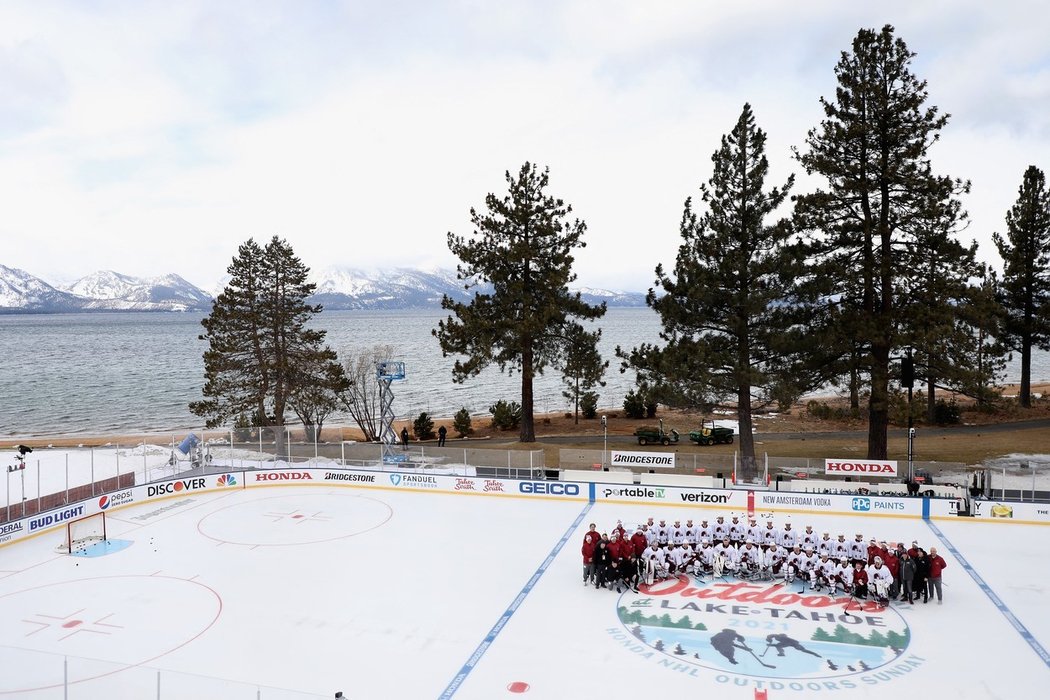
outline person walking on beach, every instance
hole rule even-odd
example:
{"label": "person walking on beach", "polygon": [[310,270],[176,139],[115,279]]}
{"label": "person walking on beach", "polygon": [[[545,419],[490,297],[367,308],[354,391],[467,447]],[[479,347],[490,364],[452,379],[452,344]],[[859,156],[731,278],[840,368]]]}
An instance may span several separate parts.
{"label": "person walking on beach", "polygon": [[443,424],[438,431],[438,446],[441,447],[445,446],[447,431],[446,427]]}
{"label": "person walking on beach", "polygon": [[409,434],[407,429],[408,428],[404,426],[400,434],[401,441],[403,450],[407,449],[408,442],[409,438]]}

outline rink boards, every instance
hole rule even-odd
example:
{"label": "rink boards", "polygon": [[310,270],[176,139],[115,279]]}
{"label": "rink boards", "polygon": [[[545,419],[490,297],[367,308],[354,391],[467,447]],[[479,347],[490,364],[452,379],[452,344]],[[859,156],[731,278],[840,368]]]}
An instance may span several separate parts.
{"label": "rink boards", "polygon": [[[70,519],[102,510],[112,513],[110,534],[136,542],[128,551],[77,564],[35,544],[2,550],[7,575],[0,585],[0,618],[6,627],[4,646],[96,658],[102,647],[69,647],[78,637],[44,646],[43,633],[18,638],[34,605],[47,614],[68,614],[98,600],[145,626],[121,632],[137,642],[108,649],[127,669],[108,677],[115,684],[101,688],[102,679],[77,681],[83,697],[143,697],[152,680],[138,678],[138,664],[311,691],[311,696],[261,694],[261,698],[331,697],[330,689],[343,689],[348,697],[549,698],[634,695],[655,687],[687,695],[714,691],[731,698],[875,697],[949,691],[961,697],[1018,697],[1050,679],[1047,663],[1039,654],[1050,638],[1050,622],[1041,611],[1050,569],[1039,553],[1044,529],[1024,526],[1036,517],[1014,503],[1014,517],[959,518],[937,500],[495,479],[362,470],[274,469],[176,479],[128,489],[23,520],[7,543],[59,529]],[[604,529],[666,516],[670,520],[752,511],[760,517],[844,533],[862,531],[882,539],[936,545],[948,562],[946,606],[847,610],[849,600],[769,583],[671,581],[634,594],[581,587],[579,544],[589,521]],[[32,683],[36,662],[19,663],[11,651],[0,697],[60,697],[11,685],[13,677]],[[720,630],[737,630],[755,654],[740,651],[731,665],[711,641]],[[819,657],[788,648],[782,657],[764,641],[768,634],[786,634]],[[44,611],[47,600],[80,597],[87,601]],[[179,696],[166,676],[167,697],[220,697],[207,691]],[[151,647],[170,639],[174,651]],[[256,697],[228,690],[221,697]],[[979,527],[992,521],[1017,527]],[[358,574],[363,561],[374,574]],[[1009,666],[1008,677],[991,671]]]}

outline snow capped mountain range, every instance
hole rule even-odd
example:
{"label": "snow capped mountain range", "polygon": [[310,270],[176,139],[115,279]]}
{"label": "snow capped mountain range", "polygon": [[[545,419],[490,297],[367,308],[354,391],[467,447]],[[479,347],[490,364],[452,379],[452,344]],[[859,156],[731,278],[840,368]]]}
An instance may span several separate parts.
{"label": "snow capped mountain range", "polygon": [[[110,271],[99,271],[66,286],[54,286],[21,270],[0,265],[0,313],[49,313],[114,310],[145,311],[210,311],[213,295],[193,285],[174,273],[155,278],[139,278]],[[432,308],[439,307],[443,294],[467,303],[475,290],[467,291],[451,269],[424,270],[403,268],[370,271],[342,268],[329,268],[314,273],[312,281],[317,285],[316,293],[309,301],[331,310]],[[611,306],[645,306],[645,294],[580,288],[581,295],[589,304],[604,302]],[[224,279],[217,288],[216,295],[220,292],[228,279]]]}

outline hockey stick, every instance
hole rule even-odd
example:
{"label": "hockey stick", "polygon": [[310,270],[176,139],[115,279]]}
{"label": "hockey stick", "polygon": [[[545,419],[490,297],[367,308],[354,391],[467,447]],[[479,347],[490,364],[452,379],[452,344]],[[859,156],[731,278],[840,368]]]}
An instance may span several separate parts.
{"label": "hockey stick", "polygon": [[767,645],[765,649],[762,653],[759,658],[760,658],[764,657],[771,647],[772,643],[767,641]]}
{"label": "hockey stick", "polygon": [[765,663],[756,655],[750,647],[745,647],[744,650],[751,654],[754,659],[761,665],[766,668],[775,669],[776,666]]}

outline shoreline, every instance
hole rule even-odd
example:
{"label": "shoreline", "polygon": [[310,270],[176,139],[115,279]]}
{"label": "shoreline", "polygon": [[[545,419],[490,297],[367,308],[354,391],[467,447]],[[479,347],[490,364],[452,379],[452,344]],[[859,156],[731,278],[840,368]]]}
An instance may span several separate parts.
{"label": "shoreline", "polygon": [[[206,439],[228,438],[232,430],[228,428],[203,429],[199,426],[182,429],[70,433],[57,433],[46,435],[0,436],[0,451],[22,444],[32,447],[97,447],[117,445],[135,446],[144,443],[170,446],[173,440],[176,444],[191,432]],[[765,423],[796,414],[799,425],[791,426],[794,430],[774,431],[815,433],[846,430],[861,431],[867,422],[863,419],[840,422],[806,418],[806,406],[811,400],[836,405],[846,401],[841,395],[821,395],[799,400],[789,412],[771,411],[753,414],[757,429]],[[602,438],[603,432],[596,419],[581,419],[578,425],[571,423],[570,411],[534,413],[538,442],[547,437],[578,436],[582,443]],[[700,413],[664,408],[652,419],[629,419],[621,416],[622,407],[600,409],[598,414],[609,416],[608,435],[630,435],[636,427],[661,420],[677,422],[694,420]],[[354,423],[336,423],[324,426],[318,443],[363,442],[363,434]],[[489,440],[517,442],[515,431],[492,431],[489,427],[489,415],[472,416],[474,429],[479,435],[468,440]],[[1050,380],[1031,383],[1031,393],[1045,397],[1050,395]],[[445,424],[453,440],[452,416],[432,416],[435,430]],[[302,443],[303,428],[299,422],[285,426],[295,442]],[[1019,384],[1005,384],[997,388],[1004,398],[1015,398]],[[735,411],[725,410],[712,413],[714,420],[737,421]],[[406,427],[412,432],[412,418],[395,420],[395,430]],[[1027,419],[1023,417],[1001,417],[995,424],[1007,424]],[[973,402],[963,396],[960,403],[965,407]],[[555,423],[560,428],[553,432],[543,431],[546,426],[553,428]],[[941,391],[942,398],[953,398],[953,394]],[[420,443],[413,436],[412,443]]]}

